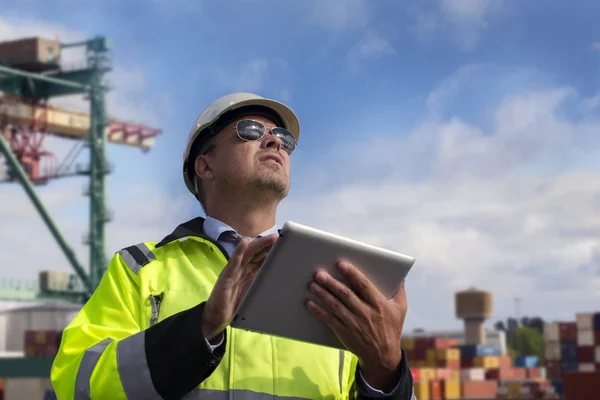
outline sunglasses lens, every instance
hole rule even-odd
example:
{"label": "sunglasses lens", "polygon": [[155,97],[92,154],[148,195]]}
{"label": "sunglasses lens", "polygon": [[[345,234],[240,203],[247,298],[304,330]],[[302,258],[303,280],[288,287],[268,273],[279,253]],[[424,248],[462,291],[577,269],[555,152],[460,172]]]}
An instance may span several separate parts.
{"label": "sunglasses lens", "polygon": [[245,140],[251,141],[260,139],[264,136],[265,128],[263,125],[255,121],[247,120],[241,120],[237,125],[237,131],[240,137]]}
{"label": "sunglasses lens", "polygon": [[295,148],[295,139],[292,133],[286,129],[277,127],[272,129],[272,134],[280,138],[282,143],[283,148],[289,153],[293,152]]}

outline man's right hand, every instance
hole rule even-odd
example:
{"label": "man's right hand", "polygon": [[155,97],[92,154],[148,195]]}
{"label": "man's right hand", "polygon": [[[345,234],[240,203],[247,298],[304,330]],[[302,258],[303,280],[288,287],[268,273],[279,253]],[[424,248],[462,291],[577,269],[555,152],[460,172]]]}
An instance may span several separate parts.
{"label": "man's right hand", "polygon": [[277,239],[278,235],[274,234],[253,240],[245,238],[238,244],[229,261],[219,276],[210,296],[205,305],[203,316],[203,331],[206,338],[210,341],[217,336],[230,324],[234,314],[261,267],[268,253]]}

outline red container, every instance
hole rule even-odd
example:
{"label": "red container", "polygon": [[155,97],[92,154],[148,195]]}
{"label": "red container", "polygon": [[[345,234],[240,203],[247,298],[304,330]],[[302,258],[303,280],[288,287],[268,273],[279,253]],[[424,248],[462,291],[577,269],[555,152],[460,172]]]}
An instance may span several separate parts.
{"label": "red container", "polygon": [[513,373],[514,379],[521,380],[525,380],[527,377],[527,373],[526,368],[519,367],[513,369]]}
{"label": "red container", "polygon": [[596,345],[600,345],[600,330],[595,330],[594,335],[594,344]]}
{"label": "red container", "polygon": [[594,363],[595,361],[595,347],[593,346],[581,346],[577,348],[577,362],[580,363]]}
{"label": "red container", "polygon": [[486,380],[492,380],[503,381],[516,379],[514,377],[514,368],[496,368],[492,369],[488,369],[486,372]]}
{"label": "red container", "polygon": [[460,369],[461,367],[461,360],[437,360],[435,365],[439,368]]}
{"label": "red container", "polygon": [[574,373],[564,373],[564,400],[598,400],[599,395],[600,377],[600,372],[589,373],[578,372]]}
{"label": "red container", "polygon": [[560,361],[554,360],[547,360],[546,362],[545,360],[545,365],[547,372],[547,377],[550,378],[560,378],[562,374],[562,371]]}
{"label": "red container", "polygon": [[540,378],[542,377],[542,373],[541,368],[527,368],[526,370],[526,374],[528,379],[533,379]]}
{"label": "red container", "polygon": [[575,322],[562,322],[558,324],[559,328],[559,339],[561,342],[570,341],[577,341],[577,327]]}
{"label": "red container", "polygon": [[422,361],[427,359],[426,355],[427,353],[428,348],[420,347],[416,347],[413,351],[413,360],[417,361]]}
{"label": "red container", "polygon": [[510,357],[511,356],[500,356],[498,357],[499,361],[499,368],[511,368],[513,365],[512,361]]}
{"label": "red container", "polygon": [[498,387],[498,383],[495,381],[491,381],[464,381],[462,385],[462,399],[493,400],[497,397]]}
{"label": "red container", "polygon": [[418,368],[410,368],[411,373],[413,378],[413,381],[420,381],[421,379],[420,369]]}
{"label": "red container", "polygon": [[473,368],[474,366],[474,357],[469,357],[461,356],[461,358],[460,362],[461,368]]}
{"label": "red container", "polygon": [[415,349],[427,349],[434,348],[436,340],[435,338],[431,337],[419,337],[415,338]]}

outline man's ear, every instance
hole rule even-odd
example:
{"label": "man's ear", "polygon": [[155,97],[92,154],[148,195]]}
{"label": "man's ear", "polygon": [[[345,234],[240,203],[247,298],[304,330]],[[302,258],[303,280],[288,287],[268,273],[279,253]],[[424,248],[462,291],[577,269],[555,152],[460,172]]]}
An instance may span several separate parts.
{"label": "man's ear", "polygon": [[211,166],[207,156],[205,155],[201,155],[196,158],[195,163],[195,172],[202,180],[206,181],[210,181],[214,179],[214,174]]}

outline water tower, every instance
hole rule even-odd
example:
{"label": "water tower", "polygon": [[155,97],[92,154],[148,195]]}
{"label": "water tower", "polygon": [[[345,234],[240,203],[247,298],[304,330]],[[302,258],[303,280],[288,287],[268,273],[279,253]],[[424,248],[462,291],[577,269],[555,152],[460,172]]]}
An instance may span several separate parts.
{"label": "water tower", "polygon": [[455,294],[455,301],[456,317],[464,320],[464,336],[465,344],[485,344],[485,319],[492,316],[492,294],[484,291],[478,290],[474,288],[469,289]]}

